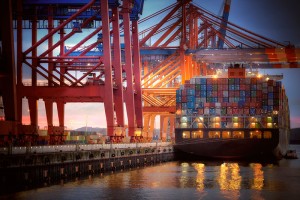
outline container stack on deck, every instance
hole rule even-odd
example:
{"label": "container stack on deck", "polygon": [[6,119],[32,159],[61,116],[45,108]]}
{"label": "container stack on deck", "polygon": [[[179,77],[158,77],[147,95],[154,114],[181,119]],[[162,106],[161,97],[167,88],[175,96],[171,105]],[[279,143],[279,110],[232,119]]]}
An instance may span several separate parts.
{"label": "container stack on deck", "polygon": [[176,116],[176,128],[277,128],[279,120],[278,117],[279,111],[283,109],[282,99],[284,101],[285,92],[280,81],[272,80],[265,77],[257,78],[258,77],[235,78],[204,78],[197,77],[187,80],[176,92],[176,105],[177,109]]}

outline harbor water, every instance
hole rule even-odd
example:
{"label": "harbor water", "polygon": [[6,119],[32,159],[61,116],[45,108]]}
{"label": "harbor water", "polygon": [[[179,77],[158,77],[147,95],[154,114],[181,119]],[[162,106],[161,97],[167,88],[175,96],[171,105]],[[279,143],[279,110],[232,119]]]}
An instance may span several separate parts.
{"label": "harbor water", "polygon": [[[50,199],[124,199],[256,199],[299,199],[300,191],[300,159],[283,159],[279,161],[214,161],[198,160],[186,161],[182,160],[162,163],[157,165],[124,170],[122,171],[101,174],[97,174],[84,178],[62,182],[60,184],[48,186],[0,196],[0,199],[41,199],[45,200]],[[291,145],[289,149],[295,149],[300,156],[300,145]]]}

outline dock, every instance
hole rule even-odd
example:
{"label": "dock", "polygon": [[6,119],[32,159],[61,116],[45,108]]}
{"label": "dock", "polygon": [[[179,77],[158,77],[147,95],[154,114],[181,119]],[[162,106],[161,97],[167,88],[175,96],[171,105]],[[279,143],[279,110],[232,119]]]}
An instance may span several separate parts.
{"label": "dock", "polygon": [[154,142],[152,143],[139,143],[117,144],[101,144],[79,145],[60,145],[44,146],[20,147],[0,148],[0,177],[1,175],[0,185],[9,188],[24,189],[24,187],[33,186],[39,186],[47,184],[53,184],[58,182],[101,173],[112,172],[158,164],[162,162],[170,161],[174,159],[174,152],[172,143],[168,142]]}

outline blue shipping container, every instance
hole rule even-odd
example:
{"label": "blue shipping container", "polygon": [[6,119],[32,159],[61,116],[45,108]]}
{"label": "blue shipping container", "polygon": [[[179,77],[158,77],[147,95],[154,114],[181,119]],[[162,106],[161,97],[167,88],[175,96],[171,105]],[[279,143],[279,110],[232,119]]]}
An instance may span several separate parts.
{"label": "blue shipping container", "polygon": [[256,113],[255,109],[256,108],[250,108],[250,115],[255,115],[255,111]]}
{"label": "blue shipping container", "polygon": [[200,85],[200,90],[206,90],[207,89],[206,85]]}
{"label": "blue shipping container", "polygon": [[191,109],[195,108],[195,102],[187,102],[187,106],[188,110]]}
{"label": "blue shipping container", "polygon": [[215,115],[216,113],[216,112],[215,108],[209,108],[209,114],[211,115]]}
{"label": "blue shipping container", "polygon": [[211,85],[207,85],[207,91],[212,91],[213,90],[213,86]]}
{"label": "blue shipping container", "polygon": [[207,92],[205,91],[200,91],[200,97],[207,97]]}
{"label": "blue shipping container", "polygon": [[274,95],[274,93],[268,93],[268,99],[273,99]]}
{"label": "blue shipping container", "polygon": [[229,85],[229,90],[231,91],[235,90],[235,85]]}
{"label": "blue shipping container", "polygon": [[204,78],[200,78],[200,84],[206,84],[206,79]]}
{"label": "blue shipping container", "polygon": [[187,95],[190,95],[195,96],[195,89],[187,89]]}

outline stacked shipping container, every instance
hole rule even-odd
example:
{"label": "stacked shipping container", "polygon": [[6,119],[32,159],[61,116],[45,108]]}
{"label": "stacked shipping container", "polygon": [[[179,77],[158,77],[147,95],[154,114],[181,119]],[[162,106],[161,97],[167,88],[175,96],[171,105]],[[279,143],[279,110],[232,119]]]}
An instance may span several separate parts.
{"label": "stacked shipping container", "polygon": [[176,105],[177,109],[176,118],[176,128],[199,128],[203,127],[216,128],[274,128],[278,126],[278,113],[282,107],[281,103],[283,96],[282,94],[283,88],[280,81],[268,80],[261,78],[200,78],[196,77],[189,80],[176,91]]}

